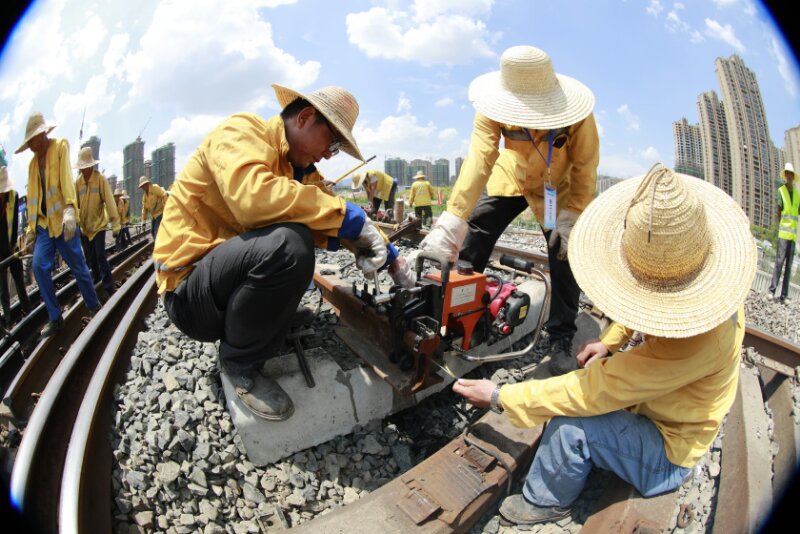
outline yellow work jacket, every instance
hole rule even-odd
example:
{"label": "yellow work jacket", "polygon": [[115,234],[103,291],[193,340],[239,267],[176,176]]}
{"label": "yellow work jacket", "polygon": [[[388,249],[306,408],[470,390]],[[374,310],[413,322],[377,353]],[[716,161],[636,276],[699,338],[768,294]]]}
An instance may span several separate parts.
{"label": "yellow work jacket", "polygon": [[[541,224],[544,219],[544,186],[547,180],[547,163],[548,149],[547,130],[529,130],[537,143],[538,151],[527,137],[523,129],[517,126],[500,124],[476,112],[469,150],[447,205],[447,212],[466,220],[472,212],[484,187],[489,196],[524,196]],[[594,197],[596,188],[596,172],[599,161],[599,140],[594,118],[591,114],[583,120],[570,126],[568,131],[569,139],[563,147],[552,149],[550,182],[557,190],[557,211],[566,208],[580,214]],[[504,149],[499,149],[501,134],[504,138]],[[504,135],[501,130],[509,131],[513,139]]]}
{"label": "yellow work jacket", "polygon": [[121,198],[117,201],[116,206],[120,221],[120,225],[128,224],[129,219],[128,217],[129,205],[129,201],[125,199]]}
{"label": "yellow work jacket", "polygon": [[411,206],[431,206],[434,193],[431,183],[424,179],[418,179],[411,185],[409,204]]}
{"label": "yellow work jacket", "polygon": [[77,212],[79,225],[82,233],[91,241],[99,231],[106,230],[110,219],[112,226],[112,231],[115,235],[120,229],[120,222],[114,198],[106,178],[95,169],[90,176],[88,184],[81,173],[76,180],[75,185],[78,201],[78,208]]}
{"label": "yellow work jacket", "polygon": [[166,201],[168,197],[166,191],[157,184],[151,182],[149,188],[148,192],[144,194],[141,217],[142,223],[151,217],[154,219],[162,214],[164,210]]}
{"label": "yellow work jacket", "polygon": [[800,211],[800,192],[793,186],[792,197],[790,200],[788,187],[784,184],[779,189],[779,193],[781,200],[781,217],[778,235],[780,239],[791,241],[797,241],[798,214]]}
{"label": "yellow work jacket", "polygon": [[[42,191],[39,171],[38,158],[35,153],[29,165],[27,211],[28,209],[28,229],[35,232],[37,225],[48,230],[48,235],[52,238],[58,238],[63,232],[63,211],[67,205],[76,206],[76,195],[72,178],[72,172],[69,157],[69,145],[66,139],[49,139],[45,163],[45,192]],[[43,194],[45,199],[47,213],[42,213],[40,206]]]}
{"label": "yellow work jacket", "polygon": [[345,201],[327,192],[319,172],[306,172],[301,181],[294,179],[294,169],[288,158],[289,145],[286,139],[283,120],[278,115],[266,120],[254,114],[242,113],[227,118],[206,137],[177,177],[165,209],[153,254],[157,270],[158,292],[173,291],[198,260],[211,250],[228,239],[244,232],[273,224],[292,222],[302,224],[313,230],[316,246],[333,248],[338,246],[337,234],[342,224],[346,210]]}
{"label": "yellow work jacket", "polygon": [[373,195],[385,201],[390,199],[389,198],[394,181],[393,177],[379,170],[372,170],[367,172],[365,179],[367,185],[368,191],[371,191]]}
{"label": "yellow work jacket", "polygon": [[[674,465],[693,467],[710,447],[735,397],[739,376],[740,352],[745,330],[744,307],[740,306],[736,314],[708,332],[682,339],[647,336],[642,344],[591,364],[587,368],[544,380],[535,380],[502,386],[499,398],[506,413],[515,426],[528,427],[543,423],[554,416],[587,417],[624,409],[650,418],[663,436],[666,456]],[[601,340],[611,352],[618,350],[634,332],[614,322],[601,336]]]}
{"label": "yellow work jacket", "polygon": [[0,214],[5,217],[7,228],[7,241],[9,245],[8,250],[13,253],[16,248],[17,242],[17,232],[16,225],[18,217],[17,211],[18,201],[16,190],[11,189],[7,192],[5,206],[5,213]]}

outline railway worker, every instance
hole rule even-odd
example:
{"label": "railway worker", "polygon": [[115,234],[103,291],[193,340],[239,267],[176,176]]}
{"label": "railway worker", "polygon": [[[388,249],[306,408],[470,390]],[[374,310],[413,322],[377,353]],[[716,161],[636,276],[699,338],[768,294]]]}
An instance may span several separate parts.
{"label": "railway worker", "polygon": [[415,213],[418,218],[422,219],[422,223],[425,225],[429,224],[432,219],[432,200],[434,196],[434,191],[430,183],[427,179],[423,171],[418,171],[414,178],[414,182],[411,187],[409,200],[409,204],[414,207]]}
{"label": "railway worker", "polygon": [[382,201],[387,212],[394,209],[395,196],[398,185],[397,179],[384,172],[377,170],[368,170],[355,175],[352,181],[352,189],[358,189],[363,185],[371,204],[373,217],[377,214]]}
{"label": "railway worker", "polygon": [[151,234],[155,242],[168,196],[167,192],[163,188],[157,184],[153,184],[146,176],[141,176],[139,182],[139,188],[143,190],[144,194],[142,201],[141,221],[143,223],[152,217]]}
{"label": "railway worker", "polygon": [[10,298],[8,286],[8,272],[10,271],[19,299],[21,309],[23,314],[29,314],[31,307],[24,280],[22,260],[18,256],[18,223],[19,219],[18,206],[18,196],[9,181],[7,167],[3,165],[0,169],[0,262],[4,262],[0,269],[0,298],[3,314],[0,318],[0,327],[7,330],[11,327]]}
{"label": "railway worker", "polygon": [[128,227],[129,205],[129,198],[122,187],[118,185],[114,191],[114,195],[116,206],[120,221],[120,231],[116,237],[116,249],[118,252],[122,250],[130,244],[131,240]]}
{"label": "railway worker", "polygon": [[[623,181],[606,192],[587,208],[572,231],[569,257],[579,285],[599,308],[615,321],[598,338],[583,345],[576,356],[582,369],[564,375],[500,386],[486,380],[459,380],[452,388],[477,407],[489,406],[506,414],[514,426],[531,427],[548,421],[521,494],[504,500],[499,513],[516,524],[554,521],[568,514],[593,467],[613,471],[647,497],[676,489],[710,447],[736,394],[745,321],[743,305],[756,270],[756,248],[745,213],[725,192],[704,181],[656,165],[646,176]],[[644,333],[643,343],[615,353],[635,331]]]}
{"label": "railway worker", "polygon": [[[470,148],[444,212],[420,246],[451,258],[469,261],[477,272],[483,272],[498,238],[509,224],[530,206],[543,229],[547,244],[552,290],[552,297],[546,332],[536,350],[543,355],[550,354],[549,369],[554,374],[565,373],[578,367],[571,350],[580,293],[571,270],[567,255],[570,232],[578,217],[595,195],[597,166],[599,161],[599,140],[593,113],[594,97],[590,89],[575,79],[555,73],[549,56],[541,50],[530,46],[515,46],[503,52],[500,70],[480,76],[470,83],[469,96],[476,110]],[[505,149],[498,149],[502,138]]]}
{"label": "railway worker", "polygon": [[94,159],[91,147],[86,146],[80,150],[75,168],[80,171],[75,183],[75,187],[78,200],[78,214],[82,245],[87,263],[90,268],[94,283],[100,282],[109,298],[115,291],[111,268],[106,257],[106,233],[109,222],[112,226],[112,235],[116,238],[120,231],[120,221],[112,192],[107,180],[95,167],[100,162]]}
{"label": "railway worker", "polygon": [[154,249],[158,290],[164,297],[165,308],[174,324],[190,337],[202,341],[219,341],[220,371],[229,378],[243,404],[256,415],[267,420],[286,420],[294,411],[292,399],[273,378],[260,374],[264,361],[277,354],[290,327],[304,317],[298,306],[313,277],[315,246],[335,251],[345,239],[356,253],[356,265],[368,276],[387,265],[394,282],[411,288],[416,276],[359,206],[331,194],[314,164],[337,154],[339,149],[360,160],[364,159],[351,133],[358,114],[358,103],[350,93],[339,87],[324,87],[306,95],[276,84],[272,85],[283,111],[268,120],[247,112],[230,116],[208,134],[175,180]]}
{"label": "railway worker", "polygon": [[77,200],[74,184],[72,180],[68,140],[47,137],[55,126],[46,124],[42,114],[34,111],[28,119],[24,141],[15,153],[20,153],[30,148],[34,155],[30,160],[27,190],[28,228],[25,239],[26,250],[33,252],[33,272],[48,313],[48,322],[41,333],[42,337],[47,337],[62,329],[64,324],[52,277],[55,259],[57,251],[70,268],[88,310],[94,314],[101,308],[81,247],[80,232],[77,226],[75,207]]}
{"label": "railway worker", "polygon": [[779,300],[783,304],[788,300],[788,293],[797,238],[798,216],[800,212],[800,195],[794,184],[794,171],[792,163],[787,162],[780,174],[785,183],[778,189],[777,200],[777,217],[779,221],[777,250],[772,279],[769,288],[770,295],[774,297],[782,271],[783,271],[783,280]]}

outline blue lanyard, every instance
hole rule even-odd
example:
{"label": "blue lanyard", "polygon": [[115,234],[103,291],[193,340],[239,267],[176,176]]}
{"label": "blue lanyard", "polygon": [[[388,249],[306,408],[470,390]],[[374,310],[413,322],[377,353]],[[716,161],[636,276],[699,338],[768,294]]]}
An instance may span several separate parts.
{"label": "blue lanyard", "polygon": [[547,180],[550,184],[550,176],[551,162],[553,147],[553,129],[548,130],[548,154],[546,159],[543,154],[542,154],[528,128],[523,129],[526,133],[533,146],[542,158],[546,163],[547,167]]}

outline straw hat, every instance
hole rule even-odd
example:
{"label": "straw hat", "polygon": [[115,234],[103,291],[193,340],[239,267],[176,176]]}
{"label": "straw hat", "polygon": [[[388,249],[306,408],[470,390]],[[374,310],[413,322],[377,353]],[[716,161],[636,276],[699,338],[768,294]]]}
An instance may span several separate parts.
{"label": "straw hat", "polygon": [[426,176],[422,170],[418,171],[414,177],[415,180],[420,179],[425,179],[426,177]]}
{"label": "straw hat", "polygon": [[516,46],[508,49],[502,54],[500,70],[479,76],[469,85],[468,96],[477,111],[497,122],[539,130],[554,129],[572,125],[587,117],[592,111],[594,104],[594,96],[590,89],[580,82],[570,77],[555,73],[549,56],[542,50],[529,46]]}
{"label": "straw hat", "polygon": [[91,147],[87,146],[82,148],[79,153],[77,162],[74,168],[78,169],[82,169],[92,167],[100,162],[99,160],[95,160],[92,151]]}
{"label": "straw hat", "polygon": [[785,167],[780,173],[781,178],[785,181],[786,179],[785,173],[790,172],[794,175],[795,173],[792,163],[788,162],[785,165]]}
{"label": "straw hat", "polygon": [[114,191],[113,195],[116,197],[121,197],[124,199],[128,198],[125,191],[121,186],[117,186]]}
{"label": "straw hat", "polygon": [[22,152],[28,148],[28,143],[32,138],[41,133],[49,133],[55,128],[55,124],[46,124],[43,114],[39,112],[35,112],[30,115],[27,123],[25,137],[23,142],[15,152],[17,154]]}
{"label": "straw hat", "polygon": [[598,308],[617,322],[646,334],[674,338],[685,338],[708,331],[733,315],[747,295],[756,271],[756,248],[747,217],[735,201],[722,190],[703,180],[677,173],[658,164],[644,177],[631,178],[616,184],[591,203],[581,215],[570,235],[569,262],[578,284]]}
{"label": "straw hat", "polygon": [[279,104],[283,109],[297,98],[303,98],[313,105],[332,125],[340,135],[342,143],[342,150],[355,158],[365,161],[356,143],[352,133],[352,129],[356,121],[359,111],[359,106],[354,96],[343,88],[335,86],[327,86],[307,94],[303,94],[278,84],[272,84]]}
{"label": "straw hat", "polygon": [[9,182],[7,167],[3,165],[0,169],[0,193],[4,193],[12,190],[12,186]]}
{"label": "straw hat", "polygon": [[141,176],[139,180],[139,182],[138,187],[141,188],[146,184],[147,184],[151,183],[150,179],[149,179],[145,176]]}
{"label": "straw hat", "polygon": [[351,185],[352,189],[356,190],[360,188],[364,182],[368,172],[364,172],[356,173],[353,177]]}

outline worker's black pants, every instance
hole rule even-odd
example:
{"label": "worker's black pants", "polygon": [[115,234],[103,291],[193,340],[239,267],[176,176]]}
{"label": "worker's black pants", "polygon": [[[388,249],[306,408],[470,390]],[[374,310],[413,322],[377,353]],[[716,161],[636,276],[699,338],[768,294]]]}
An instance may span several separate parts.
{"label": "worker's black pants", "polygon": [[206,342],[220,340],[219,357],[226,371],[232,373],[249,373],[259,368],[265,360],[278,353],[303,294],[310,284],[313,275],[315,259],[312,233],[306,226],[286,222],[251,231],[229,239],[209,252],[197,263],[189,276],[172,292],[166,292],[164,299],[165,308],[172,322],[189,337]]}
{"label": "worker's black pants", "polygon": [[153,217],[151,227],[151,234],[154,241],[156,239],[158,231],[163,215],[163,214],[156,217]]}
{"label": "worker's black pants", "polygon": [[[469,229],[458,259],[470,261],[477,272],[483,272],[497,240],[509,224],[529,206],[524,196],[506,197],[491,197],[483,193],[468,221]],[[553,340],[563,338],[572,338],[577,329],[575,322],[580,294],[580,290],[571,271],[568,261],[557,259],[558,246],[551,248],[548,243],[548,254],[551,284],[551,303],[549,317],[545,327]],[[549,242],[550,231],[544,231],[545,240]]]}
{"label": "worker's black pants", "polygon": [[26,290],[26,286],[23,276],[23,267],[22,260],[18,259],[11,259],[10,262],[0,268],[0,302],[2,306],[3,315],[2,319],[6,326],[11,324],[10,299],[8,284],[8,271],[10,271],[20,303],[20,309],[24,315],[30,310],[31,305]]}
{"label": "worker's black pants", "polygon": [[130,234],[127,225],[123,225],[120,230],[116,238],[116,252],[120,252],[130,244],[131,240]]}
{"label": "worker's black pants", "polygon": [[414,208],[417,218],[421,219],[423,224],[426,225],[430,224],[432,217],[432,209],[430,205],[426,206],[415,206]]}
{"label": "worker's black pants", "polygon": [[791,240],[778,239],[778,243],[775,261],[771,283],[769,288],[770,294],[774,294],[777,289],[782,270],[783,272],[783,280],[780,297],[785,299],[788,295],[793,260],[795,248],[795,241]]}
{"label": "worker's black pants", "polygon": [[388,197],[388,199],[384,200],[380,198],[377,194],[373,197],[373,213],[377,213],[380,207],[382,201],[386,210],[394,210],[395,197],[398,184],[394,183],[391,188]]}
{"label": "worker's black pants", "polygon": [[81,240],[87,265],[91,271],[93,283],[101,282],[103,287],[109,294],[114,292],[112,273],[111,268],[106,256],[106,231],[104,230],[96,233],[93,239],[89,240],[85,235],[81,234]]}

